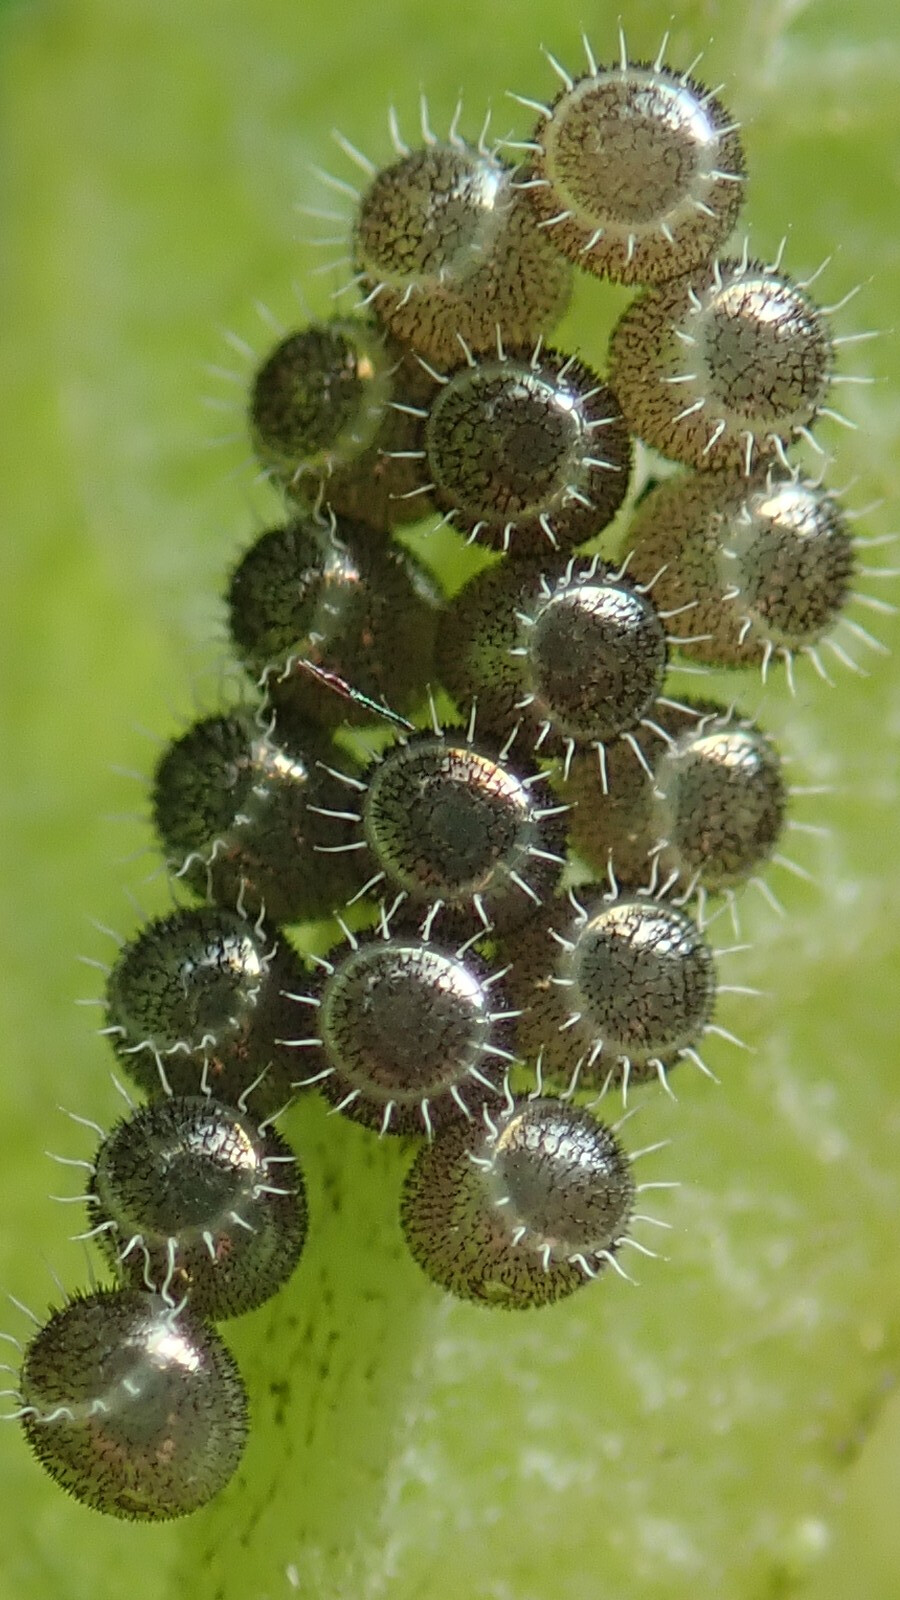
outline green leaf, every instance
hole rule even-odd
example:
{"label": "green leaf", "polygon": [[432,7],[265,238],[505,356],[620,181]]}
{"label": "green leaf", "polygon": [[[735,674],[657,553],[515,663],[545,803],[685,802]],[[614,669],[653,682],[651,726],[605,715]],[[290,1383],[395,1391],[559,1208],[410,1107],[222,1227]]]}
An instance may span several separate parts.
{"label": "green leaf", "polygon": [[[403,1155],[306,1106],[291,1127],[308,1164],[313,1209],[310,1252],[286,1294],[227,1333],[248,1374],[256,1428],[241,1480],[208,1511],[183,1524],[153,1530],[103,1520],[62,1497],[30,1459],[15,1426],[0,1435],[0,1498],[12,1509],[0,1569],[15,1600],[82,1600],[127,1592],[137,1600],[274,1600],[285,1596],[455,1600],[757,1600],[801,1591],[813,1600],[896,1595],[900,1418],[884,1407],[897,1356],[898,727],[897,670],[848,638],[873,675],[861,681],[836,666],[833,691],[801,670],[798,697],[742,679],[741,702],[782,735],[797,783],[832,783],[831,795],[797,801],[796,817],[831,828],[824,844],[796,834],[787,851],[816,872],[815,888],[778,876],[789,919],[747,913],[753,952],[730,959],[735,982],[763,985],[763,1001],[723,1000],[722,1021],[754,1045],[750,1058],[715,1040],[709,1056],[723,1086],[683,1079],[677,1105],[647,1100],[635,1142],[673,1141],[647,1174],[683,1182],[654,1209],[674,1225],[668,1263],[639,1261],[640,1288],[609,1281],[542,1313],[504,1316],[440,1299],[402,1254],[394,1212]],[[332,6],[261,0],[178,7],[166,0],[46,0],[0,18],[3,211],[0,481],[2,485],[3,933],[0,1283],[42,1313],[54,1290],[47,1261],[74,1287],[88,1264],[65,1240],[77,1208],[51,1207],[45,1193],[68,1191],[41,1151],[88,1155],[91,1137],[56,1111],[58,1103],[107,1125],[117,1110],[105,1050],[71,1000],[98,993],[100,975],[75,965],[76,951],[104,961],[115,947],[87,919],[130,932],[139,918],[122,891],[129,884],[149,911],[166,904],[154,857],[121,861],[149,843],[145,827],[108,816],[145,807],[145,790],[109,765],[149,771],[156,749],[200,695],[213,705],[225,640],[215,598],[231,561],[272,507],[253,490],[242,443],[209,448],[210,435],[241,435],[241,390],[203,374],[204,363],[248,370],[220,334],[225,325],[262,352],[270,335],[252,307],[260,298],[283,323],[299,317],[292,281],[322,310],[331,281],[307,276],[323,253],[299,242],[295,202],[330,205],[307,170],[313,161],[354,178],[327,136],[332,123],[377,160],[390,154],[383,112],[391,100],[412,131],[419,85],[428,87],[435,126],[446,125],[461,85],[472,130],[492,97],[497,129],[524,125],[503,90],[545,95],[553,77],[537,45],[578,60],[578,32],[550,0]],[[685,66],[715,31],[702,71],[745,121],[752,179],[747,210],[755,249],[771,254],[789,226],[786,266],[801,276],[840,246],[819,287],[833,301],[865,279],[839,330],[890,327],[898,266],[897,217],[890,209],[898,53],[892,12],[878,0],[717,4],[680,4],[668,58]],[[848,350],[844,369],[876,376],[876,387],[838,391],[859,432],[828,436],[852,504],[897,498],[896,342],[886,336]],[[598,361],[622,294],[582,283],[561,339]],[[627,15],[631,49],[655,54],[671,0],[647,0]],[[611,12],[591,28],[599,56],[616,50]],[[890,530],[885,506],[864,516],[861,532]],[[27,1338],[28,1322],[11,1308],[4,1325]],[[894,625],[853,611],[885,639]],[[204,409],[204,391],[235,410]]]}

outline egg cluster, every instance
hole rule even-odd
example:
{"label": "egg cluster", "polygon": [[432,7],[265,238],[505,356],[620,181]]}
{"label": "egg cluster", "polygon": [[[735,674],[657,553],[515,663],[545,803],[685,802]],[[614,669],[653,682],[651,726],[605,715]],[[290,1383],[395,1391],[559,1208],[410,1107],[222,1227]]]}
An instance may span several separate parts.
{"label": "egg cluster", "polygon": [[[672,667],[786,663],[805,653],[820,670],[854,582],[855,545],[837,500],[791,459],[828,408],[837,341],[805,284],[741,251],[720,257],[742,205],[745,169],[738,126],[691,73],[629,60],[623,41],[620,61],[574,74],[554,62],[563,86],[515,150],[430,132],[411,149],[391,120],[397,159],[381,170],[352,150],[365,175],[350,227],[357,312],[291,331],[255,367],[246,408],[260,468],[283,495],[284,515],[242,557],[226,589],[231,643],[249,681],[242,703],[194,723],[165,749],[153,777],[152,810],[167,869],[196,901],[150,923],[122,949],[107,978],[105,1036],[141,1096],[86,1163],[85,1234],[99,1245],[114,1283],[68,1302],[28,1342],[17,1378],[18,1415],[37,1456],[63,1486],[103,1512],[155,1520],[195,1510],[232,1476],[248,1426],[241,1378],[212,1324],[275,1295],[300,1259],[308,1220],[301,1165],[272,1122],[293,1097],[312,1092],[377,1136],[416,1142],[399,1214],[413,1258],[446,1291],[491,1307],[530,1308],[571,1293],[620,1264],[642,1191],[623,1141],[595,1109],[610,1088],[661,1087],[684,1060],[708,1072],[701,1052],[723,995],[709,914],[776,858],[790,798],[776,744],[737,707],[673,692]],[[606,372],[547,341],[564,309],[575,269],[640,288],[612,335]],[[451,596],[397,534],[422,519],[483,550],[482,566]],[[677,464],[608,532],[629,499],[635,439]],[[285,927],[333,915],[341,933],[325,956],[311,956]]]}

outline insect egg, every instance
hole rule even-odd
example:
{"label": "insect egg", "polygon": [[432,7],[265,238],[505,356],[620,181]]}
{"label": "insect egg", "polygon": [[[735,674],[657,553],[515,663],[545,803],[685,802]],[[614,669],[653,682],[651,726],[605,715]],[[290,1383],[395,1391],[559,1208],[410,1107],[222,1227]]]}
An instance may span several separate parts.
{"label": "insect egg", "polygon": [[406,1180],[401,1207],[401,1225],[411,1253],[430,1278],[447,1291],[462,1298],[510,1309],[529,1309],[568,1295],[612,1264],[628,1227],[636,1191],[628,1158],[613,1133],[587,1111],[548,1097],[511,1100],[499,1111],[493,1109],[473,1128],[461,1123],[442,1130],[432,1144],[422,1149]]}
{"label": "insect egg", "polygon": [[594,749],[577,750],[566,776],[556,784],[560,797],[570,803],[569,840],[572,850],[600,877],[611,867],[619,885],[635,888],[647,885],[651,853],[658,844],[657,800],[654,795],[655,769],[668,741],[695,724],[699,713],[680,703],[657,701],[646,724],[634,730],[629,739],[618,738],[604,747],[602,769]]}
{"label": "insect egg", "polygon": [[663,685],[669,649],[664,621],[648,592],[620,573],[612,573],[596,560],[571,561],[562,573],[549,577],[530,568],[521,580],[515,566],[477,575],[450,603],[440,628],[439,659],[446,668],[445,683],[458,696],[463,687],[477,702],[479,718],[484,725],[508,729],[521,722],[541,755],[572,757],[577,744],[601,745],[635,729],[647,716]]}
{"label": "insect egg", "polygon": [[602,875],[610,859],[619,882],[646,883],[651,857],[656,862],[656,878],[686,892],[714,893],[736,887],[760,870],[774,849],[784,821],[786,794],[779,752],[758,726],[717,706],[706,704],[694,708],[656,707],[654,718],[661,733],[645,732],[642,736],[643,764],[628,746],[607,751],[608,793],[604,795],[595,761],[577,756],[569,783],[563,786],[565,797],[573,802],[572,844],[589,866]]}
{"label": "insect egg", "polygon": [[518,613],[530,611],[540,595],[542,579],[547,572],[552,579],[564,567],[561,561],[549,564],[528,557],[515,561],[503,560],[474,574],[445,606],[438,624],[436,659],[440,680],[460,707],[477,702],[478,728],[507,737],[522,720],[516,704],[523,694],[520,660],[511,653],[521,643]]}
{"label": "insect egg", "polygon": [[562,739],[603,743],[638,725],[660,691],[667,666],[667,644],[664,625],[651,600],[628,581],[605,574],[599,582],[590,562],[586,568],[570,567],[561,580],[546,589],[527,624],[522,658],[528,665],[530,699],[523,707]]}
{"label": "insect egg", "polygon": [[423,930],[463,936],[488,927],[508,928],[522,922],[556,886],[565,862],[565,808],[533,793],[541,778],[534,764],[510,758],[508,751],[471,738],[463,729],[450,729],[437,733],[422,732],[391,747],[369,772],[367,787],[359,798],[359,811],[371,874],[364,886],[393,901],[391,920],[422,922]]}
{"label": "insect egg", "polygon": [[307,1212],[303,1180],[290,1148],[277,1133],[240,1111],[203,1096],[156,1101],[122,1120],[104,1140],[95,1158],[88,1208],[89,1226],[116,1271],[131,1287],[151,1287],[170,1303],[180,1303],[186,1294],[195,1313],[213,1320],[238,1315],[258,1306],[278,1291],[296,1266],[306,1235]]}
{"label": "insect egg", "polygon": [[431,509],[419,463],[419,409],[430,397],[434,384],[420,363],[362,319],[337,319],[289,334],[263,363],[254,378],[250,405],[250,430],[256,454],[267,476],[273,478],[298,508],[316,511],[323,500],[339,514],[384,531],[424,516]]}
{"label": "insect egg", "polygon": [[202,1507],[230,1481],[241,1458],[247,1435],[247,1398],[237,1366],[217,1333],[188,1308],[175,1308],[157,1295],[134,1289],[103,1289],[72,1299],[35,1334],[25,1351],[20,1380],[23,1430],[38,1460],[60,1485],[88,1507],[120,1517],[156,1521],[188,1514]]}
{"label": "insect egg", "polygon": [[646,443],[675,459],[705,470],[740,468],[748,475],[755,464],[775,457],[786,465],[785,449],[799,437],[808,438],[818,415],[831,414],[824,405],[833,366],[833,340],[825,315],[805,290],[777,269],[745,256],[721,260],[691,276],[642,293],[624,313],[610,341],[610,376],[630,428]]}
{"label": "insect egg", "polygon": [[413,559],[366,527],[337,518],[332,528],[324,528],[310,516],[265,532],[242,559],[231,580],[227,600],[232,640],[247,669],[257,680],[264,678],[268,697],[274,706],[328,725],[361,718],[359,713],[315,682],[295,664],[307,657],[332,669],[364,695],[404,711],[421,698],[435,647],[437,588]]}
{"label": "insect egg", "polygon": [[598,69],[586,40],[589,74],[576,79],[554,62],[565,86],[551,106],[544,107],[527,149],[535,171],[523,184],[555,246],[591,273],[631,284],[656,283],[681,275],[707,261],[731,232],[743,199],[744,158],[736,126],[718,99],[687,73],[677,73],[662,63],[662,52],[652,64],[628,61],[623,39],[620,63]]}
{"label": "insect egg", "polygon": [[338,319],[290,333],[266,358],[253,378],[250,403],[251,433],[260,464],[285,482],[307,474],[328,476],[335,468],[352,461],[372,442],[391,396],[391,371],[398,357],[387,349],[378,331],[361,320]]}
{"label": "insect egg", "polygon": [[660,835],[666,842],[661,854],[660,872],[678,871],[682,883],[698,881],[705,889],[714,891],[741,883],[765,862],[775,848],[784,820],[786,794],[780,758],[774,745],[755,725],[727,718],[704,719],[665,750],[656,771]]}
{"label": "insect egg", "polygon": [[560,904],[549,930],[534,928],[517,937],[516,958],[508,979],[510,995],[523,1009],[517,1025],[517,1046],[521,1056],[536,1060],[542,1053],[545,1074],[570,1080],[575,1074],[582,1085],[630,1084],[658,1078],[665,1087],[667,1071],[684,1055],[697,1057],[695,1047],[710,1023],[717,993],[713,955],[701,930],[688,914],[671,903],[625,892],[567,912]]}
{"label": "insect egg", "polygon": [[793,653],[807,653],[824,677],[817,649],[820,640],[834,650],[829,636],[850,596],[855,557],[848,523],[835,499],[825,489],[792,476],[781,480],[771,474],[748,480],[735,473],[674,477],[655,488],[639,506],[628,536],[633,548],[630,570],[638,577],[659,575],[653,591],[662,606],[689,607],[680,620],[685,634],[693,637],[692,658],[723,665],[761,664],[764,673],[774,655],[783,659],[790,670]]}
{"label": "insect egg", "polygon": [[237,911],[199,906],[153,920],[122,950],[107,982],[107,1032],[116,1053],[140,1088],[149,1095],[212,1093],[231,1106],[247,1095],[255,1110],[273,1110],[288,1098],[283,1056],[274,1041],[284,1032],[291,1005],[281,992],[302,983],[303,969],[289,945],[262,921],[250,922]]}
{"label": "insect egg", "polygon": [[476,540],[517,555],[573,547],[602,530],[615,515],[627,491],[632,449],[616,398],[603,382],[574,357],[536,347],[534,352],[501,354],[497,359],[467,362],[438,388],[425,425],[426,472],[446,521]]}
{"label": "insect egg", "polygon": [[498,979],[470,949],[455,952],[417,938],[376,934],[360,940],[329,958],[326,974],[314,992],[294,997],[303,1003],[306,1020],[314,1019],[316,1037],[285,1039],[286,1046],[304,1050],[311,1070],[296,1085],[315,1084],[338,1111],[383,1133],[431,1133],[449,1120],[470,1119],[479,1104],[502,1093],[498,1069],[515,1059],[510,1050],[511,1024]]}
{"label": "insect egg", "polygon": [[538,227],[532,208],[512,187],[510,170],[483,146],[474,148],[457,139],[445,144],[431,139],[424,148],[403,151],[396,162],[376,173],[359,203],[353,230],[355,266],[366,302],[395,336],[438,365],[459,359],[459,336],[475,352],[494,348],[498,327],[509,342],[529,342],[559,319],[568,298],[571,271]]}
{"label": "insect egg", "polygon": [[348,825],[337,814],[342,796],[336,779],[328,774],[327,763],[334,753],[319,729],[273,715],[266,729],[249,709],[200,720],[167,747],[156,768],[151,807],[170,871],[202,896],[232,907],[240,897],[247,910],[264,911],[273,922],[295,922],[330,913],[360,882],[346,856],[327,857],[317,853],[317,845],[334,847],[350,837]]}

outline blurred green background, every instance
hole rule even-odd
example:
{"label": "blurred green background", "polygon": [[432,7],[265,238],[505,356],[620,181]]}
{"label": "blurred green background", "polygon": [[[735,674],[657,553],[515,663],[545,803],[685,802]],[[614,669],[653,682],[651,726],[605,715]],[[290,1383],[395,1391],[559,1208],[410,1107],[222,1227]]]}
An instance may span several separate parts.
{"label": "blurred green background", "polygon": [[[62,1497],[31,1461],[14,1424],[0,1432],[0,1587],[18,1600],[273,1599],[299,1593],[311,1600],[670,1600],[897,1597],[900,1403],[894,1396],[900,1314],[897,1268],[900,992],[897,663],[867,655],[868,680],[838,669],[832,691],[801,669],[797,699],[747,680],[742,703],[781,734],[795,782],[833,785],[831,795],[797,802],[797,818],[828,825],[828,839],[792,838],[789,851],[816,875],[814,887],[779,874],[784,925],[760,906],[746,914],[753,950],[728,966],[734,982],[762,985],[766,998],[729,1004],[721,1019],[754,1045],[753,1058],[711,1047],[724,1087],[683,1080],[677,1106],[651,1104],[637,1120],[633,1144],[674,1139],[650,1175],[683,1180],[655,1209],[675,1225],[667,1264],[641,1261],[638,1291],[614,1281],[540,1314],[511,1318],[441,1301],[402,1259],[390,1213],[397,1162],[307,1111],[295,1129],[309,1143],[314,1195],[331,1174],[344,1198],[318,1221],[318,1243],[287,1296],[234,1331],[259,1422],[244,1479],[212,1509],[187,1524],[147,1530],[102,1520]],[[428,89],[435,126],[445,126],[461,89],[471,133],[492,99],[497,131],[527,126],[503,91],[551,92],[541,41],[572,65],[584,24],[601,59],[615,51],[615,11],[551,0],[297,4],[295,0],[217,0],[193,8],[161,0],[35,2],[0,7],[0,367],[2,1043],[0,1285],[44,1312],[57,1270],[68,1287],[87,1277],[69,1210],[46,1199],[73,1188],[42,1152],[89,1153],[58,1104],[108,1123],[117,1111],[103,1046],[73,1001],[97,993],[101,975],[76,964],[76,952],[104,961],[114,948],[89,918],[126,933],[166,900],[140,819],[142,784],[158,745],[198,705],[213,705],[226,658],[216,598],[227,566],[268,512],[246,466],[241,435],[240,397],[202,369],[236,364],[220,330],[228,327],[262,353],[271,337],[255,300],[286,324],[301,316],[293,283],[322,311],[333,280],[308,276],[325,255],[300,237],[320,230],[293,207],[334,203],[309,175],[311,162],[354,178],[328,137],[333,124],[376,159],[388,158],[387,103],[412,133],[419,88]],[[866,284],[839,320],[842,333],[894,325],[898,267],[897,22],[888,0],[758,0],[748,7],[692,1],[677,5],[668,59],[683,67],[713,38],[701,69],[745,123],[751,175],[747,214],[753,245],[766,255],[790,227],[786,266],[800,276],[837,251],[819,286],[826,299]],[[883,501],[859,525],[869,535],[897,526],[898,341],[886,332],[843,362],[878,383],[837,392],[859,431],[828,435],[851,506]],[[622,294],[581,284],[560,340],[599,362]],[[632,52],[654,55],[673,0],[624,7]],[[896,623],[854,612],[895,645]],[[28,1324],[10,1307],[0,1324],[22,1337]]]}

